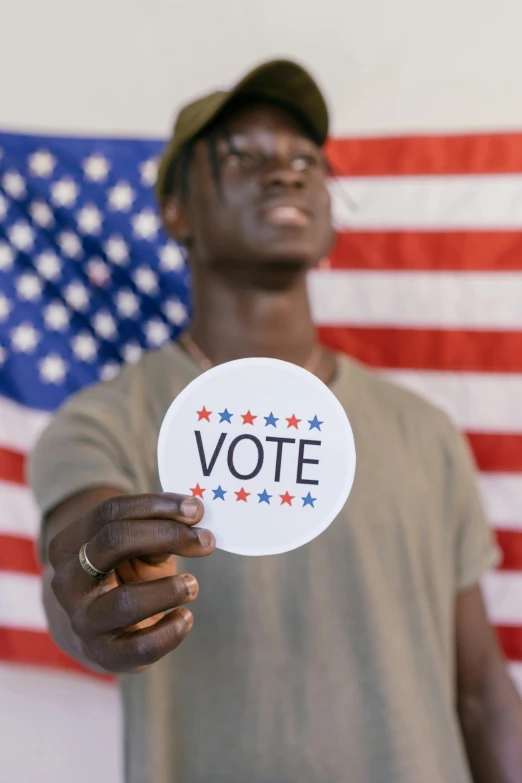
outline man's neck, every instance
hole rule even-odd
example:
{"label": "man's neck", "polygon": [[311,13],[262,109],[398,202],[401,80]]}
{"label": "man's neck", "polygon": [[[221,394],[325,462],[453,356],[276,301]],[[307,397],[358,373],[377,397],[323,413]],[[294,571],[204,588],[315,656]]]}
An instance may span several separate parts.
{"label": "man's neck", "polygon": [[313,352],[316,342],[316,332],[312,321],[304,271],[297,273],[284,286],[272,285],[261,286],[245,280],[231,282],[228,277],[205,270],[204,275],[195,273],[193,279],[194,318],[190,331],[193,340],[213,364],[253,356],[265,356],[285,360],[305,367]]}

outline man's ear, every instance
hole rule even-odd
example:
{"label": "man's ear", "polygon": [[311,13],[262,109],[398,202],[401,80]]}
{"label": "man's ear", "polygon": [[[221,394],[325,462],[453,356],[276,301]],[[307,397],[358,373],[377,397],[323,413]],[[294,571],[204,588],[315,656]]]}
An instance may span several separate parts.
{"label": "man's ear", "polygon": [[189,242],[190,234],[187,212],[185,207],[178,197],[167,197],[161,205],[161,214],[162,220],[166,233],[177,241],[185,245]]}

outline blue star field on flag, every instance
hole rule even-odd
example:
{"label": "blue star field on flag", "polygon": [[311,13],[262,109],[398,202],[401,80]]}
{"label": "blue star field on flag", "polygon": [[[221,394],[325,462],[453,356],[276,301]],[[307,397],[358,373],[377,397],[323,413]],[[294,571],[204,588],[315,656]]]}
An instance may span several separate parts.
{"label": "blue star field on flag", "polygon": [[189,276],[182,249],[166,237],[161,227],[153,191],[157,158],[163,143],[156,141],[66,138],[0,133],[0,394],[37,409],[54,410],[71,393],[94,382],[114,376],[122,364],[136,361],[145,349],[153,349],[176,337],[189,320]]}

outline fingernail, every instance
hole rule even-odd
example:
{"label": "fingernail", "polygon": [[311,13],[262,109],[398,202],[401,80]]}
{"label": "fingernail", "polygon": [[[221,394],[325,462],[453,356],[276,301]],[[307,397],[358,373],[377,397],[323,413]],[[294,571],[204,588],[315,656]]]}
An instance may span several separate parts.
{"label": "fingernail", "polygon": [[197,532],[198,538],[200,543],[203,548],[208,548],[213,544],[214,538],[211,532],[205,529],[198,529]]}
{"label": "fingernail", "polygon": [[177,610],[179,613],[183,618],[187,624],[190,630],[191,626],[192,628],[193,623],[193,619],[194,619],[192,614],[189,610],[184,607],[182,607]]}
{"label": "fingernail", "polygon": [[181,506],[182,515],[188,519],[193,519],[197,516],[199,509],[199,502],[195,499],[189,498],[182,501]]}
{"label": "fingernail", "polygon": [[183,575],[183,580],[188,593],[191,598],[195,598],[198,593],[199,588],[198,583],[194,576],[190,574]]}

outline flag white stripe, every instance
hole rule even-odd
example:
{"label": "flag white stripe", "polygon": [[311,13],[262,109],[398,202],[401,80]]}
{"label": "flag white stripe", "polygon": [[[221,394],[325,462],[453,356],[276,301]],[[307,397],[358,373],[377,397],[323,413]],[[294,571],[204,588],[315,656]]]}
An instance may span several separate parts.
{"label": "flag white stripe", "polygon": [[344,177],[332,180],[330,187],[332,198],[332,210],[335,224],[340,230],[375,229],[380,231],[399,229],[444,229],[448,230],[469,229],[506,229],[519,230],[522,225],[522,174],[489,174],[484,175],[364,177]]}
{"label": "flag white stripe", "polygon": [[[392,382],[402,385],[446,410],[462,429],[471,431],[522,434],[522,374],[448,372],[383,369],[382,373]],[[11,419],[3,412],[10,409],[11,403],[0,397],[0,419],[2,423],[4,438],[0,437],[0,447],[7,445],[24,453],[30,450],[39,431],[44,427],[48,417],[43,418],[41,413],[19,407]]]}
{"label": "flag white stripe", "polygon": [[[9,572],[0,572],[0,626],[41,631],[46,630],[47,626],[41,598],[41,583],[39,577]],[[510,625],[522,625],[522,573],[511,571],[492,571],[485,576],[483,582],[484,595],[490,618],[495,624]]]}
{"label": "flag white stripe", "polygon": [[484,597],[489,617],[494,624],[501,625],[516,626],[522,624],[522,573],[513,571],[493,571],[485,575],[483,582]]}
{"label": "flag white stripe", "polygon": [[42,587],[40,577],[12,572],[0,572],[0,626],[30,630],[43,631],[47,629],[47,624],[43,608],[41,592]]}
{"label": "flag white stripe", "polygon": [[[40,578],[33,576],[10,572],[0,572],[0,626],[41,631],[46,630],[47,625],[42,603]],[[484,576],[483,585],[485,599],[491,621],[496,624],[509,625],[522,625],[522,573],[511,571],[493,571]]]}
{"label": "flag white stripe", "polygon": [[32,447],[49,420],[50,414],[41,411],[37,411],[14,402],[0,395],[0,447],[12,449],[24,453],[28,452]]}
{"label": "flag white stripe", "polygon": [[[487,516],[495,527],[505,529],[522,531],[522,474],[482,473],[478,477],[479,485]],[[522,604],[522,594],[520,598]]]}
{"label": "flag white stripe", "polygon": [[40,516],[36,502],[32,493],[26,486],[0,481],[0,506],[2,510],[0,514],[0,534],[26,538],[34,540],[38,534]]}
{"label": "flag white stripe", "polygon": [[[522,530],[522,474],[479,473],[478,481],[487,516],[493,526],[504,529]],[[32,493],[27,487],[4,482],[0,482],[0,504],[3,510],[0,516],[0,535],[13,536],[35,540],[38,534],[40,522],[40,515]]]}
{"label": "flag white stripe", "polygon": [[522,374],[512,374],[416,371],[406,370],[383,370],[383,374],[388,380],[402,386],[427,399],[447,412],[461,429],[469,431],[522,434]]}
{"label": "flag white stripe", "polygon": [[508,669],[509,667],[509,672],[520,694],[522,695],[522,663],[517,662],[515,663],[510,663]]}
{"label": "flag white stripe", "polygon": [[308,278],[313,317],[317,323],[327,326],[382,326],[428,328],[502,330],[522,330],[522,272],[499,273],[491,272],[459,272],[330,270],[312,272]]}

